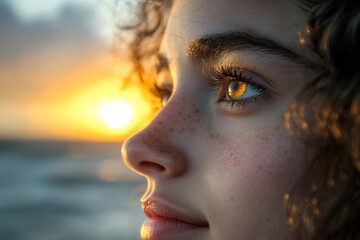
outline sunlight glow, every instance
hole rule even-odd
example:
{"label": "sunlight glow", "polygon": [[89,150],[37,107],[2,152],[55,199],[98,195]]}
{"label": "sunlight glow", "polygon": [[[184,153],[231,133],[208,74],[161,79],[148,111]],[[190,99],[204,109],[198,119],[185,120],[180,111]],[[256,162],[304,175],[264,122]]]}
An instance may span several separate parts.
{"label": "sunlight glow", "polygon": [[[66,90],[62,91],[62,96],[57,99],[49,101],[40,101],[35,104],[33,103],[27,112],[23,111],[19,113],[28,115],[27,121],[32,123],[32,128],[26,128],[28,135],[35,135],[39,138],[54,139],[65,139],[95,141],[123,141],[136,132],[142,129],[149,124],[156,113],[152,102],[149,96],[136,85],[128,85],[128,88],[119,89],[119,78],[100,78],[94,75],[94,78],[99,79],[80,91],[66,92]],[[0,104],[0,110],[5,111],[9,108],[1,108],[2,104]],[[2,127],[1,123],[7,123],[0,119],[0,126]],[[25,131],[18,132],[23,136]],[[19,119],[24,119],[24,117],[19,116]]]}
{"label": "sunlight glow", "polygon": [[129,104],[122,101],[113,101],[107,103],[102,107],[101,112],[101,118],[104,123],[111,128],[116,130],[119,129],[125,128],[129,125],[133,118],[134,114],[133,108]]}

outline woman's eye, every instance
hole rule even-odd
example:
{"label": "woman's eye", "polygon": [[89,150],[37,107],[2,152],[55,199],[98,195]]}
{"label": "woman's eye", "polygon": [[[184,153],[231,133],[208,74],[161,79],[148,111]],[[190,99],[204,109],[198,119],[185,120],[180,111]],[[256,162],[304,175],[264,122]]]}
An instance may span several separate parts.
{"label": "woman's eye", "polygon": [[155,64],[156,76],[156,81],[154,82],[154,86],[156,91],[156,95],[158,99],[160,102],[161,107],[165,106],[169,100],[172,94],[173,90],[173,84],[169,68],[168,63],[164,56],[159,54],[157,56],[157,63]]}
{"label": "woman's eye", "polygon": [[251,108],[260,106],[260,100],[265,100],[273,96],[267,88],[262,86],[267,85],[267,81],[260,77],[256,74],[243,68],[228,66],[213,67],[209,66],[204,72],[208,79],[209,85],[217,91],[218,91],[217,102],[220,106],[220,107],[229,111],[243,111],[253,109]]}
{"label": "woman's eye", "polygon": [[166,105],[172,94],[173,90],[173,85],[170,74],[168,71],[165,70],[158,74],[157,85],[159,99],[162,107]]}
{"label": "woman's eye", "polygon": [[165,90],[163,90],[163,91],[160,98],[162,107],[164,107],[167,103],[170,98],[170,97],[172,93],[173,92],[167,89]]}
{"label": "woman's eye", "polygon": [[255,97],[262,94],[263,90],[259,87],[258,87],[242,81],[236,80],[235,81],[231,81],[228,86],[226,92],[226,96],[227,100],[238,101],[242,99],[248,98]]}
{"label": "woman's eye", "polygon": [[157,100],[157,107],[159,107],[161,108],[165,106],[169,100],[172,94],[172,85],[166,85],[154,83],[153,86],[153,93]]}

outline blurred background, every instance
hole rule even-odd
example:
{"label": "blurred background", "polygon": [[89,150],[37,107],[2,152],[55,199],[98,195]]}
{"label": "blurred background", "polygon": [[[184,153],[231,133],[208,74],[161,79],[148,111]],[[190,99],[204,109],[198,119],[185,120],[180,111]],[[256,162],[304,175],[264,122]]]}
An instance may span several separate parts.
{"label": "blurred background", "polygon": [[126,45],[116,37],[117,33],[116,23],[123,20],[130,21],[135,17],[132,9],[138,1],[94,0],[0,0],[0,239],[13,240],[116,240],[139,240],[139,229],[144,218],[141,212],[139,198],[145,189],[145,181],[125,167],[120,155],[121,143],[131,134],[148,122],[151,108],[137,88],[131,86],[121,91],[121,79],[130,69],[126,57]]}

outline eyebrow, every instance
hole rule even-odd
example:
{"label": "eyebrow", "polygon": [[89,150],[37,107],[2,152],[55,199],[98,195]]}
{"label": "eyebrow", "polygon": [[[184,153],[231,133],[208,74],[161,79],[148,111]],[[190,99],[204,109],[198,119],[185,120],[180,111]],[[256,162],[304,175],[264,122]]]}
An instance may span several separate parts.
{"label": "eyebrow", "polygon": [[320,66],[307,57],[299,54],[280,43],[270,39],[245,32],[229,32],[225,33],[209,35],[206,35],[198,39],[192,41],[188,46],[187,53],[191,61],[195,63],[217,59],[224,56],[230,52],[244,50],[251,50],[265,54],[276,55],[283,57],[297,63],[303,64],[311,68],[317,68]]}

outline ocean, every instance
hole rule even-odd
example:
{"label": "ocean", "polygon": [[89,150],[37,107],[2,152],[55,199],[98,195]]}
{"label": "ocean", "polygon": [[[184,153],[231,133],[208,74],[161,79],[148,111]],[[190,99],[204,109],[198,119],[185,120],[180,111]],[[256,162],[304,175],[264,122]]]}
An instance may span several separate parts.
{"label": "ocean", "polygon": [[145,190],[146,184],[144,179],[127,169],[121,159],[120,152],[121,143],[67,142],[15,141],[0,141],[0,239],[9,240],[139,240],[140,227],[145,218],[142,213],[139,199]]}

